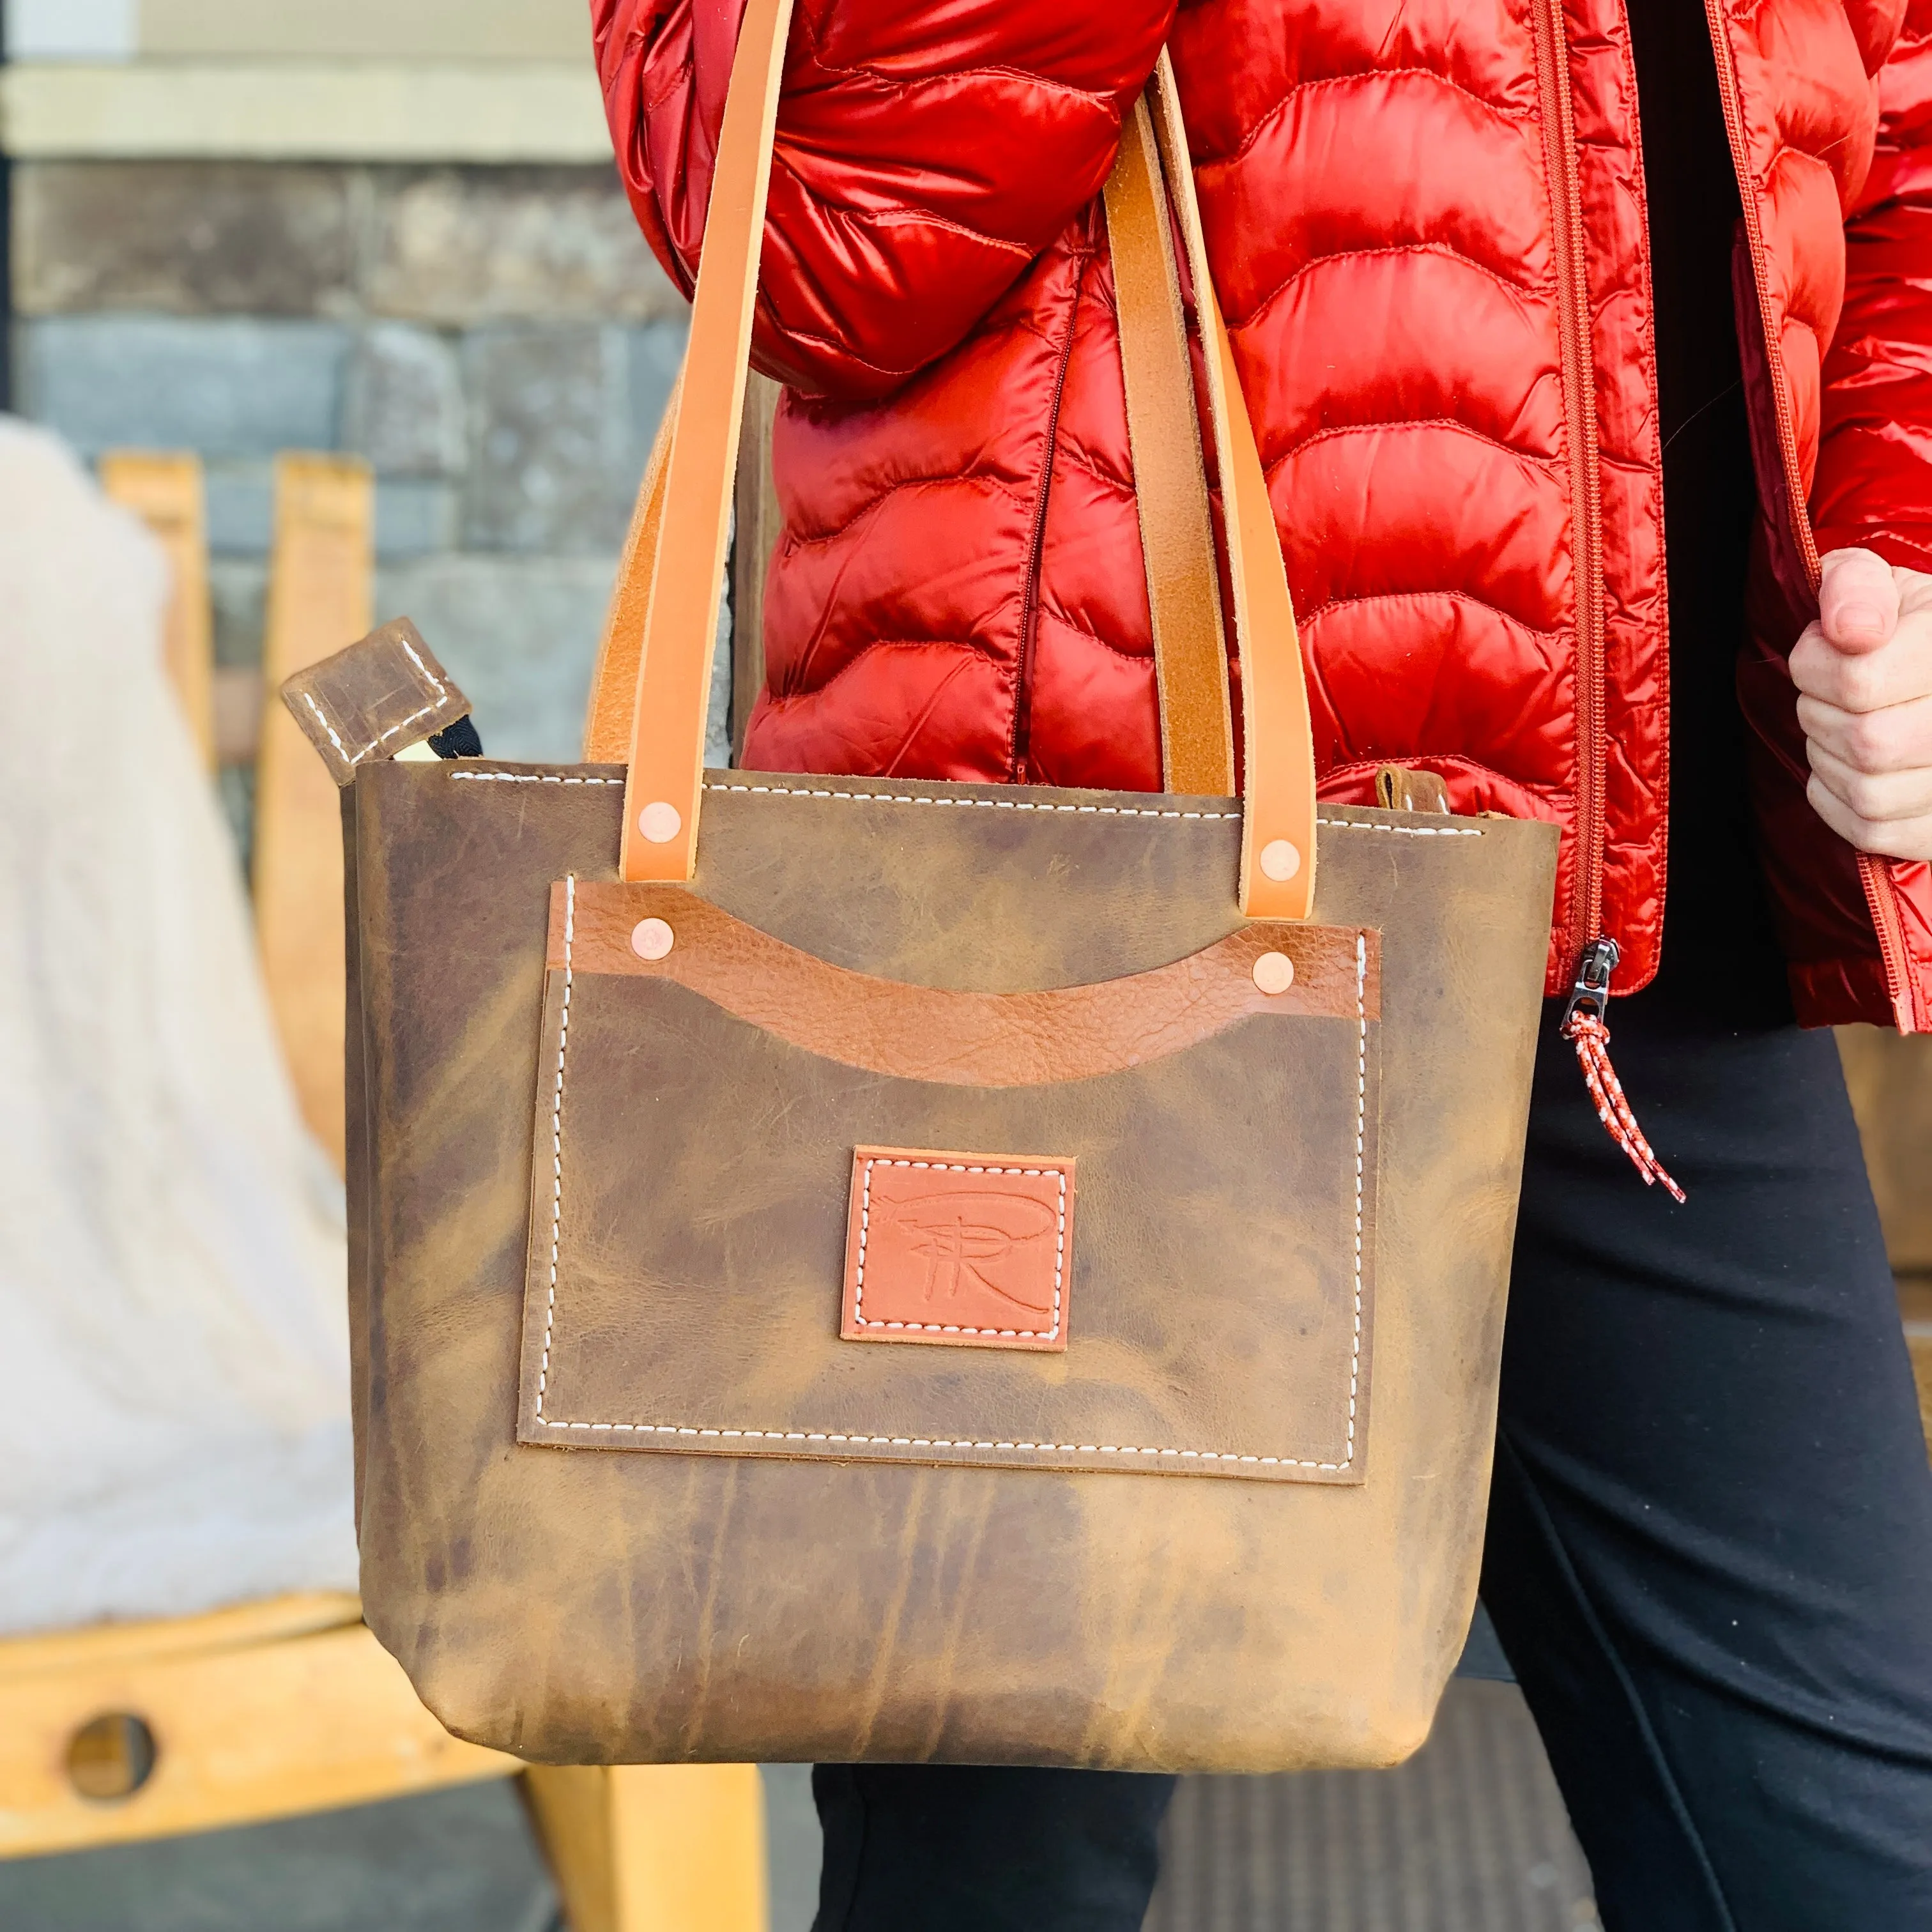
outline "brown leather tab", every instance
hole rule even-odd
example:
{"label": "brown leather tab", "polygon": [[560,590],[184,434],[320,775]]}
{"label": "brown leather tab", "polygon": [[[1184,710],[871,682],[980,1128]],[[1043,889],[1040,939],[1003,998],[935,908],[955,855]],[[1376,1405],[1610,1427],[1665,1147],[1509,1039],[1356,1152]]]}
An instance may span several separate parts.
{"label": "brown leather tab", "polygon": [[760,931],[684,888],[568,879],[552,886],[548,962],[553,973],[669,980],[750,1025],[814,1055],[890,1077],[997,1089],[1087,1079],[1152,1063],[1213,1038],[1250,1016],[1372,1021],[1380,1015],[1380,937],[1376,930],[1257,920],[1175,963],[1111,981],[1030,992],[989,994],[908,984],[840,968]]}
{"label": "brown leather tab", "polygon": [[470,702],[442,668],[410,620],[400,618],[374,630],[361,640],[288,678],[280,688],[282,700],[340,786],[350,783],[358,767],[374,758],[388,758],[445,729],[471,711]]}
{"label": "brown leather tab", "polygon": [[1172,794],[1230,796],[1234,790],[1231,704],[1214,538],[1175,260],[1151,121],[1143,100],[1126,120],[1118,161],[1106,185],[1105,204],[1119,316],[1119,340],[1138,512],[1151,614],[1162,734],[1164,790]]}
{"label": "brown leather tab", "polygon": [[1073,1159],[860,1147],[854,1152],[841,1330],[843,1339],[1058,1352],[1065,1350],[1072,1251],[1075,1167]]}
{"label": "brown leather tab", "polygon": [[1426,770],[1385,765],[1378,769],[1376,781],[1377,802],[1382,808],[1408,812],[1448,814],[1450,808],[1445,785],[1439,776]]}

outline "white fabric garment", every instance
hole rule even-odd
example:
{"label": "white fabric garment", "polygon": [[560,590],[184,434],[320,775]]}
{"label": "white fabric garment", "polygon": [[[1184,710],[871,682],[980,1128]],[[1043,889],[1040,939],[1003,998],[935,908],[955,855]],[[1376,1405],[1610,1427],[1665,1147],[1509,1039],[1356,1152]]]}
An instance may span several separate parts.
{"label": "white fabric garment", "polygon": [[98,1619],[180,1615],[294,1588],[355,1586],[340,1186],[300,1120],[266,1006],[235,851],[161,664],[166,565],[136,520],[110,504],[55,438],[0,416],[0,1633],[73,1627]]}

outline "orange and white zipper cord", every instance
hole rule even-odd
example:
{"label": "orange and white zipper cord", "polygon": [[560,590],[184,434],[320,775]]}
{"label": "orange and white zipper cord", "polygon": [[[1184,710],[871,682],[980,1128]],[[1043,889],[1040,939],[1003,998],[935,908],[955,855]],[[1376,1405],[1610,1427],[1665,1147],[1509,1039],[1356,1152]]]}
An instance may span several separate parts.
{"label": "orange and white zipper cord", "polygon": [[1612,976],[1621,958],[1616,940],[1604,935],[1584,945],[1559,1031],[1572,1044],[1601,1123],[1648,1185],[1659,1183],[1680,1204],[1686,1199],[1684,1192],[1663,1167],[1636,1122],[1608,1054],[1610,1034],[1606,1018]]}
{"label": "orange and white zipper cord", "polygon": [[1609,1030],[1603,1019],[1588,1011],[1574,1012],[1565,1021],[1562,1031],[1574,1046],[1585,1079],[1604,1126],[1648,1185],[1660,1183],[1675,1200],[1684,1202],[1685,1193],[1661,1165],[1636,1120],[1608,1054]]}

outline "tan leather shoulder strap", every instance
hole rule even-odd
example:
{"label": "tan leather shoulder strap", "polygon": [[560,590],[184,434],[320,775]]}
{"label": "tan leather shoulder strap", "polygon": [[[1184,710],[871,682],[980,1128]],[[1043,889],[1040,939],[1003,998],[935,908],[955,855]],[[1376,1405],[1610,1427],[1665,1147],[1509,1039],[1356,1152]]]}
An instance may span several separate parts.
{"label": "tan leather shoulder strap", "polygon": [[772,141],[792,0],[748,0],[740,28],[716,162],[680,392],[663,475],[663,501],[646,606],[632,726],[620,872],[625,880],[686,880],[694,871],[710,670],[724,562]]}
{"label": "tan leather shoulder strap", "polygon": [[628,528],[598,649],[586,712],[583,756],[588,763],[621,763],[629,752],[654,563],[662,523],[666,475],[682,387],[681,373],[670,392],[649,458]]}
{"label": "tan leather shoulder strap", "polygon": [[1119,159],[1106,185],[1105,202],[1119,324],[1120,347],[1140,530],[1149,595],[1160,701],[1164,788],[1170,793],[1228,796],[1234,790],[1233,739],[1226,648],[1211,521],[1177,267],[1151,119],[1144,101],[1137,101],[1124,127]]}
{"label": "tan leather shoulder strap", "polygon": [[[1237,643],[1243,672],[1245,812],[1239,897],[1250,916],[1305,918],[1312,904],[1315,854],[1313,754],[1300,653],[1265,482],[1210,284],[1171,68],[1163,54],[1144,113],[1133,116],[1106,201],[1120,234],[1115,268],[1133,446],[1156,620],[1169,782],[1224,795],[1232,776],[1226,677],[1178,286],[1155,151],[1172,188],[1202,314],[1217,458],[1225,490]],[[683,374],[644,482],[611,610],[586,736],[588,754],[628,760],[620,875],[628,880],[686,881],[694,869],[705,721],[780,82],[792,0],[748,0],[736,44]],[[633,664],[628,713],[620,695]]]}
{"label": "tan leather shoulder strap", "polygon": [[1210,275],[1172,61],[1163,50],[1148,92],[1158,144],[1183,234],[1206,346],[1208,386],[1224,509],[1242,688],[1244,814],[1238,900],[1250,917],[1306,918],[1313,906],[1316,862],[1316,796],[1311,721],[1300,652],[1276,529],[1258,450]]}

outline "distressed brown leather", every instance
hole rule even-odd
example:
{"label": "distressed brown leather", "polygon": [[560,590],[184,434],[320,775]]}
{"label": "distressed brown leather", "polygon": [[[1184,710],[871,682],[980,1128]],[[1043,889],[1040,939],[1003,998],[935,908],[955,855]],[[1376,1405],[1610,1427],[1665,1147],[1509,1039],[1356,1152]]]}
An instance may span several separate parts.
{"label": "distressed brown leather", "polygon": [[[1380,1034],[1367,1001],[1372,929],[1242,926],[1174,965],[1087,984],[996,994],[862,976],[766,937],[688,890],[570,883],[551,902],[552,932],[574,931],[573,908],[593,897],[623,908],[606,933],[648,912],[688,937],[654,966],[606,940],[618,973],[578,971],[570,941],[548,975],[538,1095],[519,1440],[648,1451],[1066,1469],[1136,1466],[1165,1474],[1360,1482],[1369,1399]],[[1084,1162],[1083,1232],[1069,1276],[1084,1311],[1079,1347],[1051,1365],[873,1354],[856,1363],[840,1340],[841,1258],[849,1243],[850,1149],[877,1144],[1063,1153]],[[1271,1000],[1254,986],[1255,958],[1280,948],[1310,962],[1288,994]],[[1347,998],[1295,1011],[1294,992],[1334,980],[1346,946]],[[914,804],[850,799],[848,817],[930,820]],[[788,794],[764,794],[758,808],[782,840]],[[1006,950],[997,928],[977,937],[981,968]],[[1172,1176],[1192,1168],[1189,1194],[1176,1199]],[[1051,827],[1028,842],[1050,853]]]}
{"label": "distressed brown leather", "polygon": [[[614,1454],[615,1429],[533,1432],[516,1402],[526,1325],[548,1312],[548,1278],[526,1304],[526,1264],[550,1225],[555,1147],[533,1130],[557,1076],[544,1016],[552,884],[614,878],[622,772],[463,764],[368,765],[352,790],[368,1155],[352,1172],[367,1352],[359,1451],[365,1612],[433,1708],[458,1732],[551,1760],[866,1758],[1238,1769],[1395,1761],[1420,1742],[1466,1630],[1475,1586],[1504,1292],[1555,850],[1546,826],[1324,808],[1319,917],[1381,937],[1380,1081],[1363,1368],[1373,1383],[1351,1458],[1334,1366],[1351,1244],[1335,1238],[1353,1190],[1347,1020],[1255,1015],[1150,1066],[1064,1088],[980,1090],[858,1073],[762,1033],[680,986],[626,973],[574,981],[572,1022],[614,1043],[622,1001],[676,1001],[566,1103],[561,1226],[581,1236],[562,1280],[554,1410],[571,1420],[759,1427],[837,1390],[826,1356],[869,1390],[938,1411],[955,1371],[1004,1420],[980,1442],[1100,1443],[1022,1424],[1056,1401],[1202,1427],[1119,1446],[1285,1454],[1351,1468],[1199,1480],[1223,1466],[1178,1455],[1062,1468],[1033,1451],[927,1451],[924,1462],[879,1460],[875,1444],[808,1459],[769,1442],[675,1438],[678,1454]],[[832,964],[926,988],[1002,993],[1092,984],[1192,956],[1242,927],[1231,895],[1239,820],[1190,800],[712,773],[695,895],[745,923]],[[1064,1354],[862,1347],[838,1340],[850,1163],[860,1144],[1072,1155],[1080,1202]],[[1290,1036],[1299,1076],[1267,1074],[1258,1042]],[[678,1326],[666,1291],[703,1300],[703,1334]],[[1109,1306],[1115,1280],[1144,1281],[1131,1317]],[[712,1406],[686,1416],[638,1405],[674,1394]],[[1268,1404],[1243,1364],[1257,1352],[1272,1365]],[[656,1206],[656,1258],[632,1252]],[[1231,1290],[1222,1252],[1255,1264]]]}
{"label": "distressed brown leather", "polygon": [[1070,1324],[1078,1164],[1071,1156],[862,1147],[854,1149],[850,1191],[840,1335],[843,1340],[1064,1352]]}
{"label": "distressed brown leather", "polygon": [[281,685],[282,700],[339,786],[348,785],[360,765],[373,758],[388,758],[443,730],[471,712],[470,702],[444,670],[411,621],[401,618],[384,625],[356,644],[296,674]]}
{"label": "distressed brown leather", "polygon": [[[1379,1018],[1379,940],[1374,932],[1282,922],[1252,922],[1190,956],[1149,971],[1089,985],[997,994],[921,987],[853,971],[800,951],[677,887],[571,880],[552,886],[546,962],[557,980],[550,999],[561,1030],[563,974],[575,975],[576,1064],[604,1046],[583,1041],[593,1025],[586,975],[671,980],[763,1031],[816,1055],[892,1077],[989,1088],[1083,1080],[1145,1064],[1208,1040],[1248,1015]],[[1270,994],[1256,983],[1256,961],[1268,952],[1286,956],[1295,970],[1286,990]],[[672,950],[656,959],[640,956],[632,935],[650,920],[669,931]],[[634,1000],[622,1006],[623,1029],[639,1024]],[[620,1030],[612,1050],[622,1051],[629,1034]]]}
{"label": "distressed brown leather", "polygon": [[[820,1758],[1244,1770],[1394,1762],[1420,1742],[1468,1624],[1484,1505],[1503,1309],[1556,854],[1550,826],[1315,807],[1300,664],[1260,466],[1210,301],[1207,356],[1246,716],[1245,800],[700,773],[694,768],[736,406],[788,0],[748,0],[736,57],[684,390],[670,445],[628,767],[362,764],[347,797],[354,893],[352,1219],[364,1614],[433,1709],[461,1735],[556,1762]],[[1190,260],[1202,244],[1165,65],[1150,104]],[[859,1274],[879,1150],[883,1246],[868,1318]],[[939,1190],[892,1161],[974,1149]],[[887,1322],[945,1346],[878,1346],[865,1322]]]}
{"label": "distressed brown leather", "polygon": [[1445,784],[1437,773],[1425,770],[1385,765],[1378,770],[1376,783],[1377,803],[1385,808],[1415,812],[1448,813],[1450,808]]}

